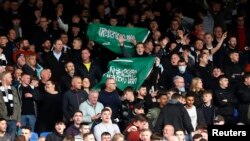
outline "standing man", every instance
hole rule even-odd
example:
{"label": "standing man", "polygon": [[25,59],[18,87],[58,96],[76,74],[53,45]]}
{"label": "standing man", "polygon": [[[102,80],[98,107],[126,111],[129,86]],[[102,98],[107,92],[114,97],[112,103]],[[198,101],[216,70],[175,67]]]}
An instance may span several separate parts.
{"label": "standing man", "polygon": [[20,100],[18,96],[17,91],[14,87],[11,86],[12,78],[12,76],[10,72],[3,72],[1,78],[2,84],[0,87],[0,118],[5,118],[7,121],[7,133],[9,133],[14,139],[15,135],[17,126],[21,127],[20,126],[21,116],[21,111]]}
{"label": "standing man", "polygon": [[61,89],[63,93],[70,89],[71,87],[71,81],[73,77],[74,76],[76,75],[75,66],[73,63],[74,62],[68,61],[70,62],[66,62],[65,67],[65,72],[66,72],[61,78],[61,83],[60,81],[61,87]]}
{"label": "standing man", "polygon": [[100,92],[99,100],[97,101],[100,101],[104,106],[105,107],[110,107],[112,110],[112,119],[114,119],[118,117],[120,108],[121,108],[121,103],[119,95],[116,89],[116,83],[115,79],[111,78],[107,78],[105,85],[105,89],[101,91]]}
{"label": "standing man", "polygon": [[88,122],[90,127],[92,126],[93,122],[97,121],[100,117],[101,115],[101,111],[104,107],[103,104],[97,101],[99,96],[99,92],[95,90],[90,90],[88,97],[88,100],[87,100],[80,104],[79,109],[81,111],[82,111],[84,119],[83,120],[84,122]]}
{"label": "standing man", "polygon": [[41,98],[41,96],[38,89],[37,90],[38,82],[32,81],[31,82],[31,77],[29,74],[25,73],[24,72],[21,76],[21,84],[19,85],[17,90],[20,98],[20,102],[22,106],[21,118],[21,122],[22,126],[30,126],[32,131],[34,131],[36,121],[37,117],[37,103]]}
{"label": "standing man", "polygon": [[[155,131],[159,133],[161,132],[163,128],[166,124],[170,124],[173,125],[174,129],[179,129],[186,130],[188,134],[189,134],[194,131],[193,127],[191,123],[191,120],[187,111],[184,106],[180,102],[181,95],[180,95],[176,93],[172,95],[171,99],[161,111],[156,123],[155,127]],[[169,116],[170,115],[172,116]]]}
{"label": "standing man", "polygon": [[89,49],[87,48],[86,48],[82,50],[81,53],[82,62],[78,63],[76,69],[77,67],[77,70],[80,76],[84,77],[88,77],[90,78],[90,82],[91,86],[92,87],[99,82],[102,76],[102,72],[100,66],[95,62],[90,59],[91,54]]}
{"label": "standing man", "polygon": [[52,77],[57,81],[55,82],[59,82],[61,77],[65,72],[64,68],[65,64],[65,63],[69,61],[68,54],[67,54],[62,51],[63,47],[63,44],[61,40],[59,39],[57,40],[56,40],[53,46],[53,51],[51,51],[47,56],[44,65],[45,68],[50,68],[52,73]]}
{"label": "standing man", "polygon": [[81,89],[82,85],[82,81],[81,77],[77,76],[75,76],[72,78],[71,85],[72,85],[71,89],[67,91],[64,95],[63,100],[63,111],[64,117],[67,123],[70,121],[72,121],[72,119],[71,119],[76,111],[78,111],[80,104],[86,100],[87,100],[88,96],[88,95],[85,91]]}

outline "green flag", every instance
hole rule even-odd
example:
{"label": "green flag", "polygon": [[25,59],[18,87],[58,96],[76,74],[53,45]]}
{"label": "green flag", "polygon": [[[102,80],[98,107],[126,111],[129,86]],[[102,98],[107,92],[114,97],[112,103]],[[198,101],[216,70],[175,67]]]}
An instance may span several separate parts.
{"label": "green flag", "polygon": [[101,86],[104,85],[108,77],[109,78],[113,78],[116,80],[117,86],[120,90],[124,90],[127,86],[131,86],[135,89],[133,90],[138,90],[151,71],[152,70],[155,59],[155,57],[141,57],[139,58],[123,58],[110,61],[108,65],[108,72],[105,73],[102,78],[100,82],[93,88],[96,89],[100,89]]}
{"label": "green flag", "polygon": [[87,35],[91,41],[92,40],[107,48],[113,52],[119,54],[121,54],[121,51],[120,46],[118,41],[118,37],[121,35],[123,36],[124,40],[124,46],[127,50],[129,53],[134,54],[135,50],[131,42],[131,40],[135,40],[138,42],[144,42],[150,32],[149,30],[145,28],[127,27],[110,26],[102,24],[91,24],[88,26]]}

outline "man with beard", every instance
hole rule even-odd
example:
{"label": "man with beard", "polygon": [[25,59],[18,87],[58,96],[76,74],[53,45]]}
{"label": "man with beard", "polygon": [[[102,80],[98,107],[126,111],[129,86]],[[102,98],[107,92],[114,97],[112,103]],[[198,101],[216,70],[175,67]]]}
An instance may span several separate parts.
{"label": "man with beard", "polygon": [[66,72],[61,78],[62,82],[61,80],[61,90],[63,93],[70,89],[71,87],[71,83],[72,77],[76,75],[75,68],[75,64],[74,66],[73,62],[69,61],[71,62],[67,62],[65,65],[65,72]]}
{"label": "man with beard", "polygon": [[34,54],[34,52],[30,51],[29,50],[29,44],[30,46],[28,39],[23,38],[21,39],[20,39],[17,49],[14,53],[13,55],[13,59],[16,64],[16,61],[19,54],[24,54],[25,56],[30,54]]}
{"label": "man with beard", "polygon": [[43,51],[38,53],[38,62],[43,65],[47,55],[48,55],[51,50],[51,41],[49,39],[45,39],[42,44],[42,49]]}

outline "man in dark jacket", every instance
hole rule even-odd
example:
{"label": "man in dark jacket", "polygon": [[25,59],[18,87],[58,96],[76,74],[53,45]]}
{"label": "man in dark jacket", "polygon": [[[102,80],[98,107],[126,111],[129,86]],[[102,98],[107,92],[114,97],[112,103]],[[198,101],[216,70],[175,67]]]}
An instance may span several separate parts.
{"label": "man in dark jacket", "polygon": [[90,79],[90,83],[92,88],[98,81],[99,82],[102,76],[102,72],[100,66],[95,62],[90,60],[90,55],[91,57],[90,50],[87,48],[86,48],[82,50],[81,53],[82,62],[81,62],[76,65],[77,71],[78,72],[80,76],[85,77],[89,77]]}
{"label": "man in dark jacket", "polygon": [[50,52],[46,57],[46,59],[44,63],[44,67],[46,68],[50,68],[52,73],[52,77],[54,78],[56,82],[59,82],[62,75],[65,73],[64,68],[65,63],[69,61],[68,55],[67,54],[62,52],[63,44],[62,46],[62,41],[59,39],[55,41],[55,43],[53,47],[53,51]]}
{"label": "man in dark jacket", "polygon": [[249,112],[250,108],[250,75],[249,73],[244,75],[244,83],[240,85],[238,91],[237,90],[237,95],[239,99],[239,121],[237,122],[241,122],[245,124],[250,124],[250,110]]}
{"label": "man in dark jacket", "polygon": [[64,117],[66,122],[69,122],[73,116],[73,115],[79,108],[80,104],[86,100],[87,100],[88,96],[88,94],[83,90],[81,90],[82,85],[82,81],[81,77],[77,76],[73,76],[71,84],[72,84],[72,88],[65,93],[63,99],[63,111]]}
{"label": "man in dark jacket", "polygon": [[219,78],[219,87],[215,89],[214,93],[215,99],[215,104],[218,108],[218,114],[222,115],[223,116],[225,120],[225,124],[231,124],[235,123],[234,116],[234,110],[238,101],[237,100],[234,94],[234,89],[233,91],[232,86],[229,85],[229,79],[225,75],[221,75]]}
{"label": "man in dark jacket", "polygon": [[66,127],[64,122],[63,121],[59,121],[55,123],[55,131],[52,133],[48,135],[47,136],[45,141],[62,141],[65,136],[64,131],[64,130]]}
{"label": "man in dark jacket", "polygon": [[[181,97],[182,96],[176,93],[174,94],[173,94],[171,98],[172,98],[165,107],[161,111],[155,126],[155,131],[159,133],[161,133],[162,130],[165,124],[170,124],[174,126],[174,129],[181,129],[186,131],[189,133],[193,132],[194,130],[191,123],[191,120],[186,110],[183,105],[179,102],[179,100]],[[169,116],[170,115],[172,116]]]}
{"label": "man in dark jacket", "polygon": [[75,65],[74,66],[73,62],[70,61],[66,63],[65,66],[65,72],[66,72],[61,78],[60,87],[61,85],[61,90],[63,93],[70,89],[71,87],[71,83],[73,76],[76,76]]}

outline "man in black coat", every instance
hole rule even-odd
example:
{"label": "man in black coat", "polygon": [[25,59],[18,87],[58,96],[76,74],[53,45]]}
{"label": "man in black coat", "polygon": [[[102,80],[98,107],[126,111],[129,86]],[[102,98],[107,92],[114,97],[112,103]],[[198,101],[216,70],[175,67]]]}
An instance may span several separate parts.
{"label": "man in black coat", "polygon": [[241,122],[245,124],[250,124],[250,75],[249,73],[244,75],[244,83],[242,83],[239,87],[238,92],[237,90],[237,95],[239,99],[239,118],[238,122]]}
{"label": "man in black coat", "polygon": [[191,120],[186,110],[183,105],[179,102],[181,95],[180,95],[176,93],[172,95],[171,99],[165,107],[161,111],[155,126],[155,131],[159,133],[161,133],[162,130],[165,124],[170,124],[174,126],[174,129],[181,129],[186,131],[189,133],[193,132],[194,130],[191,123]]}
{"label": "man in black coat", "polygon": [[63,113],[66,123],[67,123],[72,120],[71,119],[76,111],[78,111],[79,107],[81,103],[87,100],[88,96],[88,95],[85,91],[81,89],[82,85],[82,81],[81,77],[77,76],[74,76],[72,79],[71,83],[72,85],[71,89],[66,92],[63,97]]}
{"label": "man in black coat", "polygon": [[66,73],[61,77],[60,86],[61,86],[60,88],[63,93],[67,91],[71,88],[71,83],[73,76],[76,76],[75,65],[74,66],[73,62],[70,61],[66,63],[65,66],[65,71]]}
{"label": "man in black coat", "polygon": [[88,48],[84,48],[81,52],[81,54],[82,62],[81,62],[76,65],[77,71],[78,74],[82,77],[89,77],[90,79],[90,83],[92,88],[98,81],[99,82],[102,76],[102,73],[101,68],[96,62],[92,61],[91,60],[90,58],[91,54],[89,49]]}
{"label": "man in black coat", "polygon": [[56,82],[59,82],[61,77],[65,72],[64,67],[65,63],[69,61],[68,55],[67,54],[62,52],[62,47],[63,49],[62,42],[59,38],[58,40],[56,40],[54,45],[53,47],[53,51],[52,51],[46,56],[46,60],[44,66],[44,68],[50,68],[52,73],[52,77],[54,78]]}

